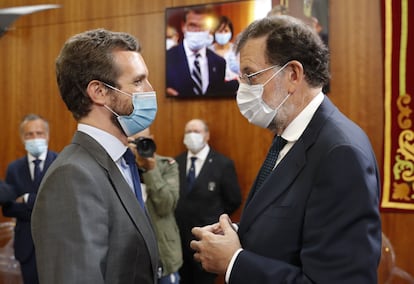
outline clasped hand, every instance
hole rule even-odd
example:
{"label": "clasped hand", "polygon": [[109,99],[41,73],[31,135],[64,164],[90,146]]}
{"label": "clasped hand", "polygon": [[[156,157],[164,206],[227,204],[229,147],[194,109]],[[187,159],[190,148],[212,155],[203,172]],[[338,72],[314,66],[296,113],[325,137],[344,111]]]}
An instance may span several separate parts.
{"label": "clasped hand", "polygon": [[222,214],[219,219],[220,222],[202,227],[194,227],[191,233],[195,236],[196,240],[191,241],[190,246],[195,251],[194,258],[196,261],[201,262],[203,268],[207,271],[218,274],[225,274],[232,257],[237,250],[241,247],[240,241],[236,231],[233,228],[231,220],[227,214]]}

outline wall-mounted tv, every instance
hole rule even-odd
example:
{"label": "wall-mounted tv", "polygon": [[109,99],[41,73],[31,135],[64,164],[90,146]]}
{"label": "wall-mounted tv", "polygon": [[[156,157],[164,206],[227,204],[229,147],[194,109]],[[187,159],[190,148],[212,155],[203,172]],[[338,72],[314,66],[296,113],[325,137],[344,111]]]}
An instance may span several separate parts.
{"label": "wall-mounted tv", "polygon": [[233,50],[233,43],[238,35],[255,17],[255,1],[235,1],[222,3],[166,8],[166,25],[165,29],[166,35],[166,92],[168,97],[187,98],[228,97],[234,98],[238,87],[239,61]]}
{"label": "wall-mounted tv", "polygon": [[[253,21],[269,14],[287,14],[301,19],[315,28],[327,44],[328,32],[328,0],[295,0],[285,1],[247,0],[245,1],[237,1],[166,8],[165,12],[166,24],[165,30],[166,36],[166,93],[167,97],[186,98],[227,97],[234,98],[238,89],[239,61],[233,49],[233,45],[239,33]],[[270,3],[274,3],[273,10]],[[269,5],[263,3],[268,1]]]}

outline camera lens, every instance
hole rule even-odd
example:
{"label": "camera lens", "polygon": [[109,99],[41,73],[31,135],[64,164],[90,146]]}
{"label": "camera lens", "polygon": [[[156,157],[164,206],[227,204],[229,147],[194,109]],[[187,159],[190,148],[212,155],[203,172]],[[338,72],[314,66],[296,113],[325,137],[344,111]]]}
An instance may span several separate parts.
{"label": "camera lens", "polygon": [[140,156],[146,158],[155,156],[154,155],[155,150],[156,152],[156,145],[154,141],[152,139],[144,137],[139,137],[133,142],[135,143],[137,147],[137,151]]}

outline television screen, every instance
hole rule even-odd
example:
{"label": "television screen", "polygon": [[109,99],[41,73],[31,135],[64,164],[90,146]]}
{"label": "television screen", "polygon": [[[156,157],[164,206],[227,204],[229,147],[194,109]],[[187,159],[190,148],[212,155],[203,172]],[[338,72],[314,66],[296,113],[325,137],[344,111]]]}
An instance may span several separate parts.
{"label": "television screen", "polygon": [[255,17],[255,1],[235,1],[223,3],[169,8],[166,9],[166,87],[167,96],[180,98],[230,97],[234,98],[238,89],[239,61],[233,49],[233,44],[237,36]]}
{"label": "television screen", "polygon": [[328,0],[308,1],[298,0],[282,1],[277,5],[271,7],[271,1],[261,0],[238,1],[166,8],[165,14],[166,20],[166,93],[167,97],[188,98],[227,97],[234,98],[238,89],[239,59],[233,48],[237,37],[243,29],[256,19],[272,14],[286,14],[297,17],[313,26],[327,43],[327,26]]}

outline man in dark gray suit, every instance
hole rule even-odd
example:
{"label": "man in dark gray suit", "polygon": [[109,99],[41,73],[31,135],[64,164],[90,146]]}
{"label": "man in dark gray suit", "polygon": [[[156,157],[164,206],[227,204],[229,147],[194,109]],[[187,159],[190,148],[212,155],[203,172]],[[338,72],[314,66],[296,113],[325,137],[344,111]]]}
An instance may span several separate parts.
{"label": "man in dark gray suit", "polygon": [[57,80],[61,96],[78,123],[78,130],[74,135],[72,143],[65,148],[46,173],[39,190],[32,217],[32,229],[36,252],[40,283],[47,284],[100,283],[115,284],[119,283],[152,284],[156,283],[159,262],[156,239],[149,219],[143,206],[139,180],[134,158],[128,147],[128,136],[136,133],[151,125],[156,113],[156,96],[148,80],[148,70],[140,52],[140,47],[136,39],[128,34],[99,29],[85,32],[74,36],[66,42],[56,61]]}
{"label": "man in dark gray suit", "polygon": [[194,228],[193,232],[198,240],[190,244],[196,252],[194,256],[207,271],[224,274],[228,284],[267,283],[316,283],[377,284],[377,268],[381,252],[381,224],[379,211],[380,179],[375,156],[368,138],[361,128],[341,113],[321,91],[329,78],[329,56],[327,48],[313,29],[297,19],[287,16],[275,16],[261,19],[249,25],[240,37],[237,49],[240,53],[241,81],[237,96],[237,101],[240,111],[252,124],[272,130],[276,137],[247,199],[238,227],[232,225],[228,216],[222,215],[216,224],[202,228]]}
{"label": "man in dark gray suit", "polygon": [[[193,258],[194,251],[188,246],[193,238],[190,230],[195,226],[203,226],[215,221],[222,213],[231,214],[241,205],[241,194],[234,163],[231,159],[216,151],[211,148],[208,143],[210,136],[209,128],[206,122],[200,119],[192,119],[186,123],[185,128],[184,143],[187,147],[188,151],[182,153],[175,159],[179,165],[180,181],[180,196],[176,210],[176,218],[180,231],[182,244],[184,263],[180,270],[181,284],[213,284],[217,275],[203,270],[199,263],[195,262]],[[194,161],[194,167],[192,167],[192,161]],[[191,181],[192,174],[194,174]]]}

